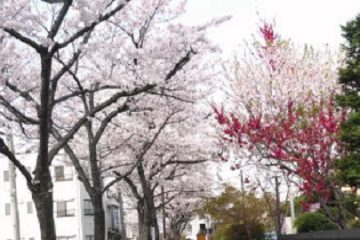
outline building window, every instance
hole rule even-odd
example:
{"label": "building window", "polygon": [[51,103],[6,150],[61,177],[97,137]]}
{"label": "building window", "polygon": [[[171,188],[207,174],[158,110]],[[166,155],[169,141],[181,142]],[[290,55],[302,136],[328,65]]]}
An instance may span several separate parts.
{"label": "building window", "polygon": [[200,229],[201,234],[202,233],[206,233],[206,224],[201,224],[199,225]]}
{"label": "building window", "polygon": [[120,221],[119,216],[119,208],[117,206],[111,205],[109,206],[108,207],[108,211],[110,219],[110,226],[109,226],[111,231],[118,231],[119,229],[119,225]]}
{"label": "building window", "polygon": [[27,212],[28,214],[32,214],[33,212],[33,206],[32,202],[27,202]]}
{"label": "building window", "polygon": [[3,171],[3,178],[4,182],[8,182],[9,180],[9,172],[10,171],[7,170]]}
{"label": "building window", "polygon": [[57,240],[71,240],[75,239],[75,236],[61,236],[57,237]]}
{"label": "building window", "polygon": [[66,168],[63,166],[56,166],[54,167],[55,177],[55,181],[64,181],[71,180],[73,179],[73,175],[72,170],[71,168]]}
{"label": "building window", "polygon": [[94,211],[93,206],[91,200],[85,199],[84,202],[84,215],[94,215]]}
{"label": "building window", "polygon": [[6,203],[5,206],[5,215],[7,216],[11,215],[11,207],[10,203]]}
{"label": "building window", "polygon": [[186,231],[191,232],[192,232],[192,225],[191,224],[187,224],[186,229]]}
{"label": "building window", "polygon": [[57,210],[57,217],[70,217],[75,215],[74,202],[73,200],[69,201],[58,201],[56,202]]}
{"label": "building window", "polygon": [[94,236],[92,235],[86,235],[85,240],[94,240]]}

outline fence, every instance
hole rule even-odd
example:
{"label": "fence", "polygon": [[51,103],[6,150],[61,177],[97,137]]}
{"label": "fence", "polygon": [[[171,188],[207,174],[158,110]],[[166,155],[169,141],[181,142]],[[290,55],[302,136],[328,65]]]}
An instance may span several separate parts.
{"label": "fence", "polygon": [[279,240],[331,240],[340,239],[353,240],[357,239],[360,240],[360,227],[359,229],[341,230],[318,231],[316,232],[302,233],[291,235],[284,235],[280,236]]}

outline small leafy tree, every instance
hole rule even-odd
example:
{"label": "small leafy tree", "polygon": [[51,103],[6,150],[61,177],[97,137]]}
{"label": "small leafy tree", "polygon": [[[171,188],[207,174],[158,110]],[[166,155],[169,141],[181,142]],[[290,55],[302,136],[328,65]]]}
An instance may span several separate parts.
{"label": "small leafy tree", "polygon": [[[232,234],[243,232],[247,239],[254,239],[259,232],[263,233],[265,229],[272,229],[273,223],[271,212],[272,206],[269,207],[264,197],[257,197],[253,192],[244,193],[231,186],[226,186],[223,193],[218,196],[207,199],[206,200],[203,206],[200,210],[200,213],[209,214],[219,225],[214,236],[222,237],[220,236],[233,236]],[[275,200],[272,198],[271,204],[275,206]],[[232,237],[227,238],[228,239],[237,239]]]}
{"label": "small leafy tree", "polygon": [[[336,108],[333,96],[339,91],[336,82],[336,70],[338,66],[335,62],[336,56],[315,51],[306,47],[302,54],[287,41],[283,40],[274,30],[272,24],[264,24],[260,29],[262,39],[254,44],[254,51],[236,65],[236,77],[229,81],[234,101],[226,103],[226,111],[222,108],[215,108],[215,113],[220,129],[220,146],[227,151],[221,157],[226,161],[230,155],[240,155],[249,163],[261,166],[269,172],[273,170],[283,173],[287,178],[296,183],[309,202],[319,202],[329,218],[336,222],[342,229],[347,227],[344,205],[338,204],[343,197],[338,183],[334,181],[334,165],[336,160],[342,152],[342,146],[339,140],[340,124],[346,119],[346,111]],[[232,169],[241,168],[243,162],[235,163]],[[336,205],[337,211],[331,209]]]}
{"label": "small leafy tree", "polygon": [[[247,236],[247,232],[245,224],[226,224],[228,225],[224,225],[220,226],[214,237],[214,240],[244,240],[244,239],[248,240],[250,238]],[[260,240],[264,239],[264,226],[260,223],[252,223],[251,226],[253,232],[252,239]]]}
{"label": "small leafy tree", "polygon": [[297,228],[298,232],[302,233],[304,232],[308,232],[324,230],[328,230],[337,229],[337,225],[326,217],[325,215],[316,212],[314,213],[307,212],[298,217],[296,221],[295,220],[295,225]]}
{"label": "small leafy tree", "polygon": [[341,139],[344,143],[346,151],[344,155],[337,165],[338,169],[338,176],[343,182],[351,187],[354,192],[360,187],[360,162],[358,161],[360,157],[360,98],[359,94],[360,88],[360,74],[359,70],[360,62],[360,14],[355,19],[347,23],[343,28],[343,35],[346,41],[344,47],[346,54],[346,67],[340,69],[339,74],[339,82],[341,85],[343,90],[342,95],[338,96],[338,102],[340,106],[348,108],[351,110],[348,120],[341,125]]}

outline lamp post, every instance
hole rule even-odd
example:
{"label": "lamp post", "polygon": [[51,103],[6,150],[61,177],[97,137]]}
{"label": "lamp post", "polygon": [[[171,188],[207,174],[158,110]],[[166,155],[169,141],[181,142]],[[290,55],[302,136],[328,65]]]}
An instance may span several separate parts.
{"label": "lamp post", "polygon": [[[14,164],[10,161],[9,162],[9,175],[10,195],[10,199],[11,199],[10,203],[13,228],[13,236],[14,240],[21,240],[20,233],[19,215],[18,210],[17,192],[16,179],[16,169]],[[9,147],[10,151],[15,155],[15,151],[13,137],[11,128],[9,127],[8,129],[7,140]]]}
{"label": "lamp post", "polygon": [[275,176],[274,179],[275,179],[275,183],[276,201],[276,207],[275,211],[276,219],[276,231],[277,239],[280,239],[281,231],[281,223],[280,208],[280,204],[279,187],[279,176]]}

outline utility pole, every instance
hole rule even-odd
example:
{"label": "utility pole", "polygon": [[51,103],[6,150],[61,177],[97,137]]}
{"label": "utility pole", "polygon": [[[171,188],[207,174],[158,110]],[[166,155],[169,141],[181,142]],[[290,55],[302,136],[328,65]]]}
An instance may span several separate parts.
{"label": "utility pole", "polygon": [[292,223],[291,227],[292,233],[295,233],[294,229],[295,215],[294,197],[294,195],[290,187],[290,197],[289,195],[290,199],[289,198],[290,202],[290,206],[291,220],[291,225]]}
{"label": "utility pole", "polygon": [[[14,164],[10,161],[9,162],[9,174],[10,194],[10,200],[11,212],[13,228],[13,239],[16,240],[21,240],[20,235],[20,226],[19,221],[18,204],[17,197],[16,176],[16,169]],[[12,130],[13,129],[9,128],[9,132],[7,136],[7,139],[10,151],[15,155],[14,141],[13,139]]]}
{"label": "utility pole", "polygon": [[243,221],[247,234],[249,240],[253,240],[252,239],[250,227],[247,220],[246,203],[246,196],[244,183],[243,172],[244,171],[240,170],[240,181],[241,185],[242,199],[242,205],[243,217]]}
{"label": "utility pole", "polygon": [[275,176],[275,182],[276,200],[276,231],[277,239],[280,239],[281,231],[281,222],[280,209],[280,205],[279,188],[279,176]]}
{"label": "utility pole", "polygon": [[116,200],[118,201],[119,205],[120,216],[121,234],[121,239],[126,239],[127,235],[126,231],[125,218],[124,204],[121,192],[122,191],[118,188],[116,196]]}
{"label": "utility pole", "polygon": [[167,238],[166,231],[166,221],[165,204],[165,198],[164,194],[165,194],[164,186],[162,184],[161,189],[161,194],[162,210],[162,217],[163,233],[163,238],[165,239]]}

